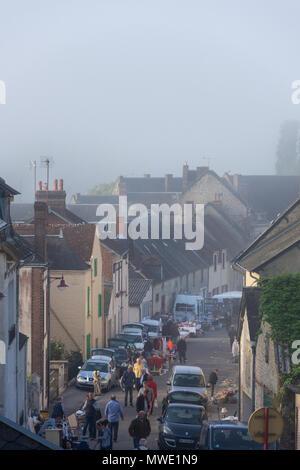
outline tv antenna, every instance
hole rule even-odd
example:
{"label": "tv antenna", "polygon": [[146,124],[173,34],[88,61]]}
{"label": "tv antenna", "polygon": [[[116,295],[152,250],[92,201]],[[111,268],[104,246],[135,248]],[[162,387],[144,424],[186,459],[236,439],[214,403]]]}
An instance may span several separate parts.
{"label": "tv antenna", "polygon": [[54,162],[53,157],[47,156],[41,156],[40,159],[40,163],[35,160],[31,160],[29,163],[29,168],[34,170],[33,176],[34,192],[34,197],[35,199],[36,186],[37,172],[37,168],[45,168],[47,169],[46,182],[46,189],[48,192],[49,186],[49,169],[53,167]]}

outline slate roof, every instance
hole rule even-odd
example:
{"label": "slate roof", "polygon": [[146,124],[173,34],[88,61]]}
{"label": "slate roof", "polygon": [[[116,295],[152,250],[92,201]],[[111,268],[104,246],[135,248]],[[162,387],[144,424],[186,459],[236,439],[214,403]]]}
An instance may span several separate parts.
{"label": "slate roof", "polygon": [[[262,212],[266,213],[267,219],[271,221],[275,217],[299,197],[299,191],[300,177],[291,175],[290,176],[278,175],[238,175],[238,190],[241,196],[246,200],[248,205],[256,212]],[[228,175],[231,181],[233,181],[233,175]]]}
{"label": "slate roof", "polygon": [[0,191],[1,189],[4,193],[4,196],[8,196],[8,195],[12,196],[20,194],[19,192],[8,185],[6,183],[4,179],[2,178],[0,178]]}
{"label": "slate roof", "polygon": [[240,339],[242,331],[243,323],[246,312],[247,314],[248,324],[249,328],[250,340],[252,341],[256,341],[257,333],[260,328],[261,323],[261,319],[258,314],[260,295],[261,297],[261,289],[256,287],[244,287],[243,290],[241,303],[240,310],[238,332],[237,330],[238,339]]}
{"label": "slate roof", "polygon": [[73,250],[67,241],[63,238],[54,237],[52,238],[47,238],[47,248],[48,256],[49,268],[53,270],[87,270],[90,268],[88,264],[84,262],[77,252]]}
{"label": "slate roof", "polygon": [[42,438],[7,418],[0,416],[0,450],[62,450],[62,448],[57,446],[46,440]]}
{"label": "slate roof", "polygon": [[136,278],[132,279],[129,278],[129,305],[132,306],[139,306],[142,302],[145,296],[151,287],[152,283],[152,280],[140,278]]}
{"label": "slate roof", "polygon": [[[122,182],[126,183],[126,193],[144,193],[151,192],[155,193],[160,192],[165,192],[165,177],[151,177],[147,178],[143,177],[123,177]],[[172,192],[182,192],[182,177],[174,177],[170,178],[169,189]]]}
{"label": "slate roof", "polygon": [[[34,218],[34,204],[28,203],[11,203],[10,208],[11,218],[13,223],[32,223]],[[49,208],[49,214],[57,215],[57,217],[62,217],[62,223],[79,224],[86,223],[86,220],[82,218],[79,214],[73,212],[70,208],[66,208],[65,210],[61,211],[57,208],[53,209]],[[71,205],[72,207],[76,205]]]}

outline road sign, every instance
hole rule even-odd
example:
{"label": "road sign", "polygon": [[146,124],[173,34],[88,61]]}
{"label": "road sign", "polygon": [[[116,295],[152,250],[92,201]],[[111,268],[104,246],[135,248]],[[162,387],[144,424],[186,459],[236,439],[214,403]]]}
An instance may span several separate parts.
{"label": "road sign", "polygon": [[248,423],[248,431],[253,440],[261,444],[265,444],[265,449],[268,444],[273,443],[281,437],[283,431],[284,425],[284,421],[282,417],[275,409],[271,408],[260,408],[251,414]]}

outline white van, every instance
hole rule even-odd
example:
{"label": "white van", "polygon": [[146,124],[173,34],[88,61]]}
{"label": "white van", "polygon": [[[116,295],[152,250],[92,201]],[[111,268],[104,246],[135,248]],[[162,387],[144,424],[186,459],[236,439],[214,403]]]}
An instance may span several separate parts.
{"label": "white van", "polygon": [[202,319],[203,307],[203,303],[204,299],[200,296],[187,295],[181,294],[182,295],[177,295],[174,304],[173,312],[174,316],[174,320],[178,322],[192,322],[196,321],[197,322]]}

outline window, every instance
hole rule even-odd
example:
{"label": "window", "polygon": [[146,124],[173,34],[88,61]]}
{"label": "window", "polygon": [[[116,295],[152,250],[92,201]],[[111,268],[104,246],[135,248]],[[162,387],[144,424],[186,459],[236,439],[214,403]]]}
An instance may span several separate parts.
{"label": "window", "polygon": [[216,273],[217,269],[217,254],[214,254],[213,256],[213,260],[214,270]]}
{"label": "window", "polygon": [[86,338],[86,356],[88,360],[90,357],[91,340],[91,336],[89,333]]}
{"label": "window", "polygon": [[98,296],[98,317],[101,317],[102,313],[102,296],[100,293]]}
{"label": "window", "polygon": [[97,258],[95,258],[94,261],[94,277],[97,277]]}
{"label": "window", "polygon": [[89,317],[90,315],[90,287],[88,287],[87,290],[87,313]]}
{"label": "window", "polygon": [[226,257],[226,255],[224,251],[222,253],[222,269],[225,269]]}

